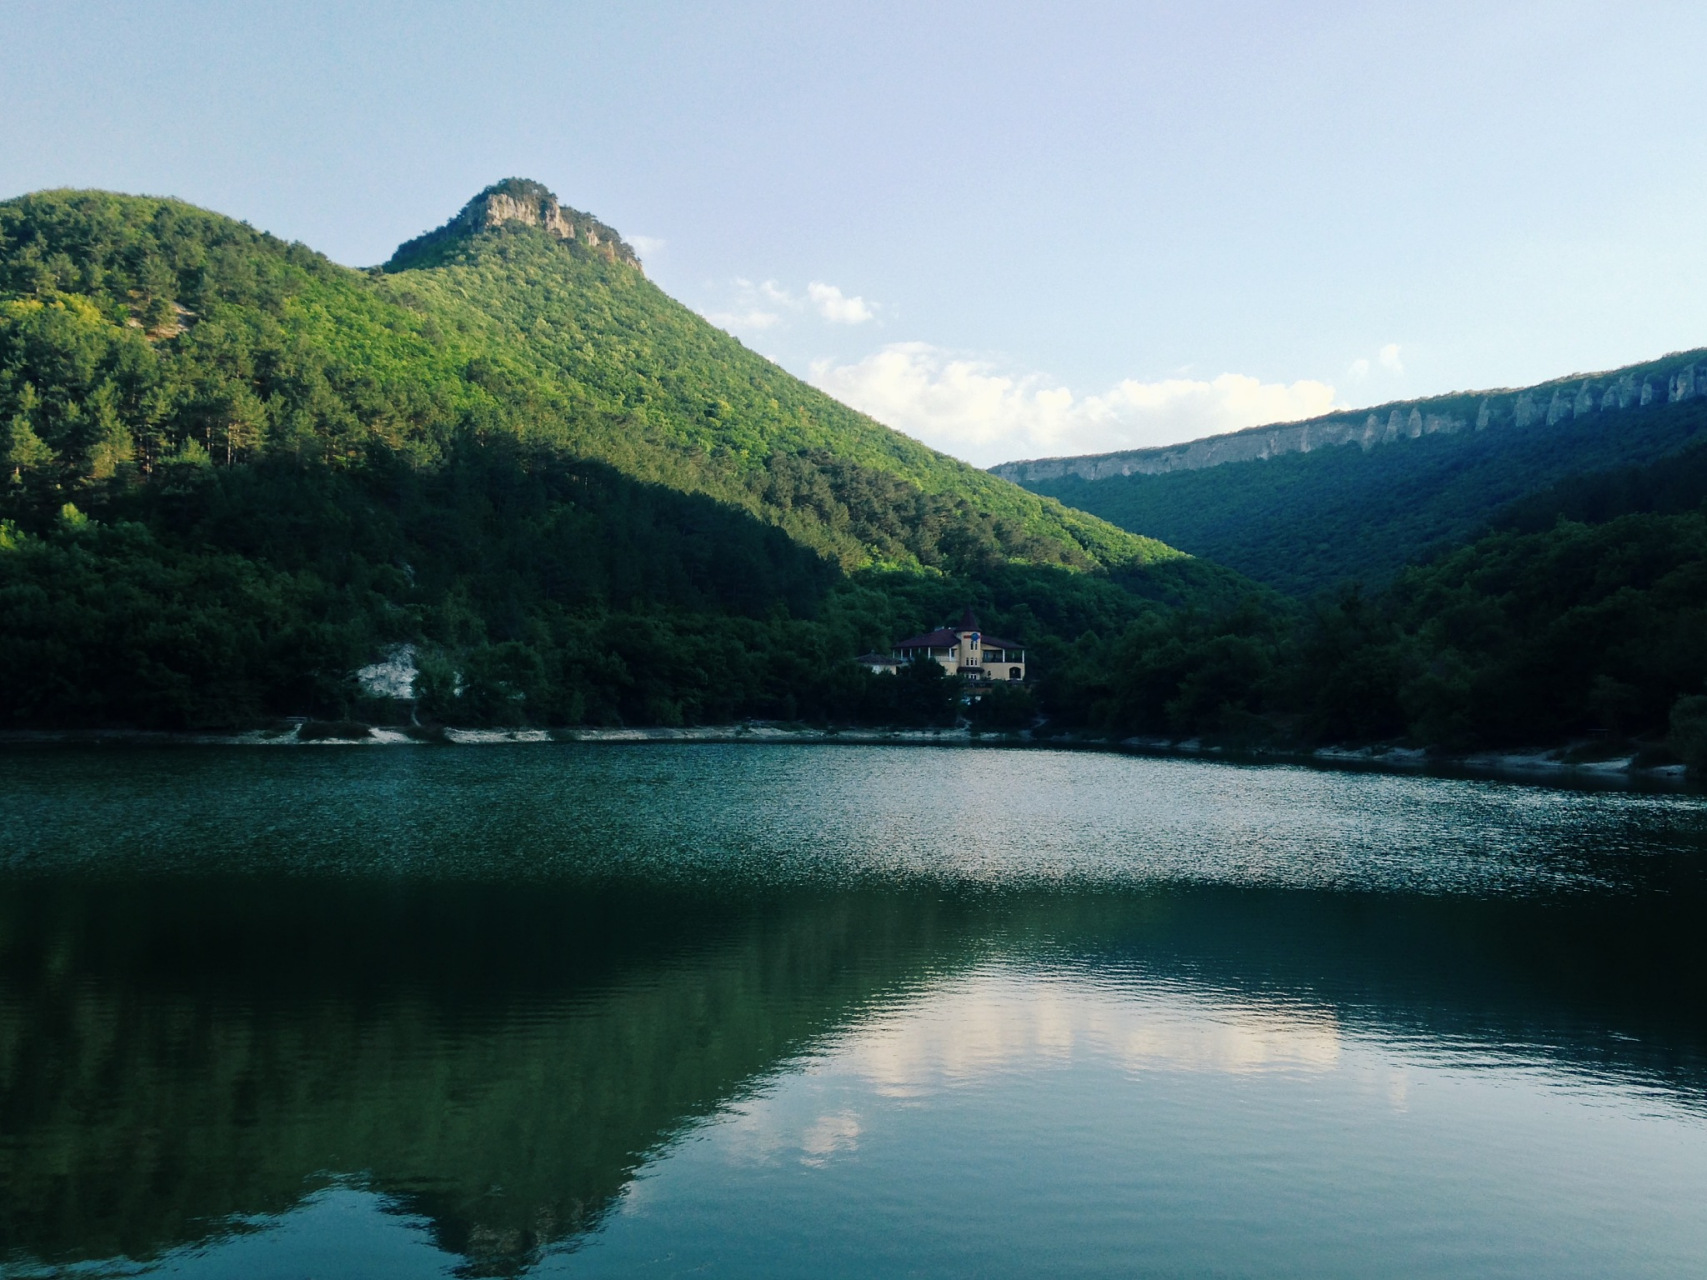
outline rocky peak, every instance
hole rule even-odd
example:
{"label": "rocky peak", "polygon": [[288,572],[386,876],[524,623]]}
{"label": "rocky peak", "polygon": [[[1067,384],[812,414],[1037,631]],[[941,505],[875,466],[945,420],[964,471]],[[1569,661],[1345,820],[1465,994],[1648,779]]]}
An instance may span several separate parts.
{"label": "rocky peak", "polygon": [[429,263],[433,249],[511,224],[537,227],[560,241],[572,243],[640,270],[642,265],[637,255],[615,230],[591,215],[562,205],[552,191],[534,180],[511,177],[487,187],[470,200],[455,217],[441,227],[400,246],[387,268],[395,270]]}

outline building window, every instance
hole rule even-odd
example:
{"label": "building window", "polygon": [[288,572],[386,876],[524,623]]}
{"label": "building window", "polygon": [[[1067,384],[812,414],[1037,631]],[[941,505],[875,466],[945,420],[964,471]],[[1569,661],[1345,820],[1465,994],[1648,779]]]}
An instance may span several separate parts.
{"label": "building window", "polygon": [[1022,679],[1022,668],[1016,666],[1010,669],[1010,680],[1018,680]]}

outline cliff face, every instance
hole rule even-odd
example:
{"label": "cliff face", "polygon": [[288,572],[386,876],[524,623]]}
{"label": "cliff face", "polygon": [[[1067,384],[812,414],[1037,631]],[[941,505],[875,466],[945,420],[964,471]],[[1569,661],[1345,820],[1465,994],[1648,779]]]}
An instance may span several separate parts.
{"label": "cliff face", "polygon": [[1707,350],[1695,350],[1645,364],[1588,376],[1577,375],[1529,388],[1456,394],[1331,415],[1300,422],[1261,426],[1178,445],[1074,457],[1017,461],[990,468],[995,474],[1022,484],[1074,476],[1089,480],[1135,475],[1158,475],[1354,444],[1364,449],[1427,435],[1556,424],[1612,410],[1672,403],[1707,396]]}
{"label": "cliff face", "polygon": [[402,244],[385,267],[390,271],[425,265],[437,250],[480,233],[513,224],[538,227],[559,240],[569,242],[642,271],[641,260],[616,230],[589,214],[562,205],[552,191],[532,180],[512,178],[498,183],[480,192],[443,226]]}

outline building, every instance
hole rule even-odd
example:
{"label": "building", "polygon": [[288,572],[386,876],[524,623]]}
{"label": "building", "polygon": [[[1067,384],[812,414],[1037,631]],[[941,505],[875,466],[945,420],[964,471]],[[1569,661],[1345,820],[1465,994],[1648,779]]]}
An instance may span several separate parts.
{"label": "building", "polygon": [[876,672],[895,671],[901,663],[913,661],[936,661],[948,672],[976,682],[1003,681],[1023,682],[1026,677],[1025,647],[1019,642],[983,633],[971,609],[967,607],[958,623],[905,639],[895,645],[890,655],[868,653],[855,660]]}
{"label": "building", "polygon": [[869,669],[876,674],[894,673],[897,669],[899,664],[897,659],[891,654],[878,653],[874,651],[863,654],[855,659],[856,663]]}

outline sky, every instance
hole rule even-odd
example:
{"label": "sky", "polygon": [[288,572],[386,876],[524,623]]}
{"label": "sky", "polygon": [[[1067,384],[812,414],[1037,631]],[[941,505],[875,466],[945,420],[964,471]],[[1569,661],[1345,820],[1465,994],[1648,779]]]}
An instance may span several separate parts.
{"label": "sky", "polygon": [[1707,6],[1692,4],[967,3],[483,4],[108,4],[0,0],[0,198],[57,185],[176,195],[363,266],[450,216],[478,189],[504,176],[529,176],[624,232],[661,287],[791,371],[891,425],[975,464],[1170,443],[1249,425],[1452,390],[1520,385],[1707,344]]}

